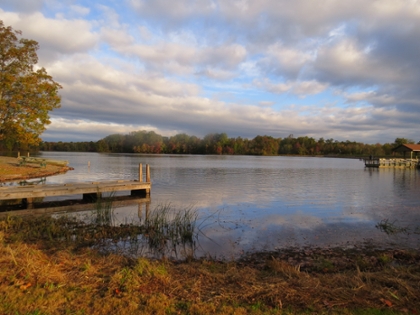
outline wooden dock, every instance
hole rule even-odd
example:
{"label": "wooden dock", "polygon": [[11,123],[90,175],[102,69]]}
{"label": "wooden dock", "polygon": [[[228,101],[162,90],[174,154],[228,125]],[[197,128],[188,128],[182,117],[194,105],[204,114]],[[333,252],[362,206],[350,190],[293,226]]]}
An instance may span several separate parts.
{"label": "wooden dock", "polygon": [[394,159],[376,158],[370,159],[372,158],[368,159],[363,159],[366,167],[373,168],[394,168],[409,169],[413,169],[420,168],[420,160],[418,159]]}
{"label": "wooden dock", "polygon": [[[46,214],[69,213],[78,213],[88,211],[97,210],[97,205],[93,203],[87,203],[76,200],[65,200],[63,201],[36,203],[25,209],[13,210],[8,210],[0,212],[0,218],[19,215],[20,216],[41,216]],[[151,200],[149,196],[144,197],[118,196],[119,197],[106,198],[102,199],[102,202],[111,203],[113,208],[132,206],[138,206],[138,215],[140,219],[145,208],[147,216],[150,211],[150,204]]]}
{"label": "wooden dock", "polygon": [[30,204],[34,202],[35,198],[49,197],[54,196],[77,195],[82,195],[84,200],[90,201],[94,201],[104,193],[111,193],[119,191],[129,191],[134,196],[149,196],[151,191],[150,170],[149,165],[146,165],[146,181],[143,181],[142,165],[140,163],[139,168],[139,180],[121,180],[94,182],[55,184],[46,184],[38,185],[18,186],[0,187],[0,201],[5,200],[20,200],[24,203]]}

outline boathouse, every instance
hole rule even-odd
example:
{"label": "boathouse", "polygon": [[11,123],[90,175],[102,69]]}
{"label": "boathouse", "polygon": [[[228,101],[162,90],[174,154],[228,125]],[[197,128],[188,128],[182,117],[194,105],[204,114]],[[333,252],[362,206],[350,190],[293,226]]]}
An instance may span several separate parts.
{"label": "boathouse", "polygon": [[417,160],[417,155],[419,151],[420,153],[420,144],[402,144],[397,147],[393,149],[393,152],[403,153],[405,159],[406,157],[406,153],[409,152],[410,152],[410,159],[413,159],[413,153],[415,153],[415,157]]}

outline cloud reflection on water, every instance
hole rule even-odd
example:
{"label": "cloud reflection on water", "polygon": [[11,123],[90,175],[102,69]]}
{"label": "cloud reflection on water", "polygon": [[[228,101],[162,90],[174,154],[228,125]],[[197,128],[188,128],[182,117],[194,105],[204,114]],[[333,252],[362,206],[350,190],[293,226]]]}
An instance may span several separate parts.
{"label": "cloud reflection on water", "polygon": [[[200,212],[201,218],[206,218],[206,223],[212,223],[203,230],[206,236],[200,239],[203,253],[214,255],[229,255],[251,250],[280,248],[287,246],[351,246],[369,240],[384,245],[394,241],[400,246],[418,246],[420,242],[415,236],[390,238],[374,227],[382,218],[402,224],[420,224],[420,201],[418,197],[420,178],[418,170],[381,169],[377,170],[365,169],[361,161],[349,159],[282,157],[222,156],[165,156],[71,153],[43,152],[44,157],[67,159],[75,170],[66,174],[49,178],[48,183],[119,179],[136,179],[139,163],[151,164],[152,182],[152,210],[158,205],[170,203],[176,208],[196,207]],[[132,220],[136,215],[137,209],[115,209],[122,221],[126,215]],[[89,160],[92,167],[86,167]]]}

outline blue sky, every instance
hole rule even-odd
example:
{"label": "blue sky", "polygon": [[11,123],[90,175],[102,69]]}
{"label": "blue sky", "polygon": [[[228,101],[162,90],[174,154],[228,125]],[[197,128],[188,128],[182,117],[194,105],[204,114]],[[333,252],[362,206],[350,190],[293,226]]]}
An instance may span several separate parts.
{"label": "blue sky", "polygon": [[314,1],[310,0],[198,0],[194,1],[136,0],[83,1],[71,0],[0,0],[0,18],[5,24],[23,32],[23,37],[37,40],[40,44],[38,65],[45,68],[62,87],[62,107],[51,113],[52,123],[41,137],[48,141],[95,141],[113,133],[126,133],[137,130],[149,130],[168,136],[183,132],[201,137],[212,132],[225,132],[231,137],[241,136],[250,138],[266,134],[274,137],[307,136],[375,143],[392,142],[397,136],[419,141],[420,93],[420,0],[345,1],[341,0]]}

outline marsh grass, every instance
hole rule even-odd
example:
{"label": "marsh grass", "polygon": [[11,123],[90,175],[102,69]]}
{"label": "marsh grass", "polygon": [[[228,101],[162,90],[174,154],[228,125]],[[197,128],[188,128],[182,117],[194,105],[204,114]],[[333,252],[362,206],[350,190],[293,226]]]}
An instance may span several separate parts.
{"label": "marsh grass", "polygon": [[391,222],[387,219],[382,219],[375,227],[377,228],[388,235],[404,234],[408,234],[410,232],[410,228],[407,227],[403,227],[396,224],[396,221]]}
{"label": "marsh grass", "polygon": [[173,253],[178,258],[179,248],[188,256],[193,255],[195,247],[197,241],[198,231],[197,221],[198,217],[198,212],[192,208],[182,209],[184,210],[175,209],[169,204],[165,204],[157,207],[151,214],[146,217],[144,224],[144,236],[150,248],[157,254],[164,256],[169,253]]}
{"label": "marsh grass", "polygon": [[115,196],[115,192],[112,192],[108,198],[104,199],[103,199],[101,194],[98,193],[98,196],[96,201],[94,210],[92,212],[92,219],[93,217],[92,223],[97,225],[100,226],[109,226],[113,225],[113,197]]}
{"label": "marsh grass", "polygon": [[169,204],[158,206],[147,214],[143,222],[137,222],[118,224],[113,216],[112,198],[98,199],[93,210],[82,219],[67,214],[55,217],[43,216],[30,218],[18,217],[8,217],[0,222],[3,227],[14,232],[11,236],[14,241],[37,242],[43,242],[47,246],[58,248],[78,248],[91,247],[106,253],[115,252],[129,254],[134,257],[143,256],[158,258],[166,257],[173,258],[193,258],[198,241],[198,235],[201,231],[198,224],[198,212],[191,207],[186,209],[177,209]]}

